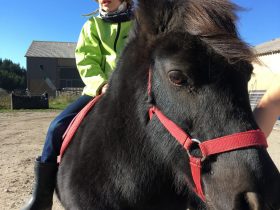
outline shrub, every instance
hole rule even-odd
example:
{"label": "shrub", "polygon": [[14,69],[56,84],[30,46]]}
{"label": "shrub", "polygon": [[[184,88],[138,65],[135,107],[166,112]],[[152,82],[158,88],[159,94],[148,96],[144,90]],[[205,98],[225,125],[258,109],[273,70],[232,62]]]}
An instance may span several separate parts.
{"label": "shrub", "polygon": [[11,101],[10,96],[7,91],[1,88],[0,89],[0,109],[10,109],[11,105]]}

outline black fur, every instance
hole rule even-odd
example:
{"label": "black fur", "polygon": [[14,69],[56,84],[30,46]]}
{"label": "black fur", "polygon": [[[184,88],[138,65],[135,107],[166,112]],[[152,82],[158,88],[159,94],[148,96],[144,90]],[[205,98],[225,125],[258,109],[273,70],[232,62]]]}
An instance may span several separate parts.
{"label": "black fur", "polygon": [[[156,105],[171,119],[179,125],[194,138],[203,141],[217,137],[257,128],[249,104],[247,84],[252,72],[251,62],[255,58],[249,47],[239,39],[235,26],[235,17],[234,12],[237,7],[225,0],[139,0],[136,16],[136,22],[128,43],[109,82],[109,88],[101,100],[85,119],[63,157],[58,174],[58,194],[65,209],[124,210],[199,210],[211,209],[216,210],[235,209],[242,210],[253,209],[245,195],[249,192],[254,192],[260,197],[258,205],[263,205],[262,210],[279,209],[280,178],[279,173],[266,151],[261,148],[244,149],[214,156],[205,161],[203,167],[202,181],[207,200],[205,204],[193,191],[193,184],[186,152],[161,125],[156,117],[149,121],[147,112],[150,105],[147,91],[148,77],[148,68],[152,68],[152,103]],[[170,71],[176,71],[178,81],[184,81],[177,85],[171,82]]]}

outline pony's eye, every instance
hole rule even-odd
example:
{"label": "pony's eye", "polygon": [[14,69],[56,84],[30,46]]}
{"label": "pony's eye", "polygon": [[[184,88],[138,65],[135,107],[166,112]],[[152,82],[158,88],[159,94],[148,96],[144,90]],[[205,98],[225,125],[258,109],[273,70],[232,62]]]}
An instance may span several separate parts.
{"label": "pony's eye", "polygon": [[169,71],[168,74],[169,79],[171,83],[177,86],[181,86],[187,84],[187,79],[186,75],[184,75],[181,71],[177,70],[171,70],[173,71]]}

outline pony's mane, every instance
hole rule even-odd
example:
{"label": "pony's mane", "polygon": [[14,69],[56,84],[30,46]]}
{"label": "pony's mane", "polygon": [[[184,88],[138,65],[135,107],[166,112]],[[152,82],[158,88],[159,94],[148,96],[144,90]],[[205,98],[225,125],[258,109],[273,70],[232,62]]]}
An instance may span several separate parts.
{"label": "pony's mane", "polygon": [[158,37],[168,33],[187,33],[197,37],[218,54],[226,58],[229,62],[244,61],[252,62],[257,59],[249,46],[242,40],[240,38],[236,28],[236,22],[237,18],[236,13],[241,8],[227,0],[145,0],[139,1],[136,17],[138,22],[139,35],[150,36],[148,39],[154,40]]}

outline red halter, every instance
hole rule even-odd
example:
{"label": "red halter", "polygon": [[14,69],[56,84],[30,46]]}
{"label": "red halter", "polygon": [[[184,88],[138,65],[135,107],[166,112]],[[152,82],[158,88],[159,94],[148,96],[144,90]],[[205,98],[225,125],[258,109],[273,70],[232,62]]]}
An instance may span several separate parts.
{"label": "red halter", "polygon": [[[154,114],[156,115],[162,124],[168,131],[186,150],[189,156],[191,171],[193,179],[195,186],[195,191],[202,200],[206,200],[202,187],[201,182],[201,171],[202,163],[208,156],[212,155],[240,149],[241,148],[253,147],[257,146],[262,147],[268,147],[267,142],[263,132],[259,130],[252,130],[248,131],[225,136],[202,142],[192,138],[184,131],[177,125],[163,114],[156,106],[151,106],[149,110],[149,114],[150,120]],[[190,151],[192,144],[198,144],[202,154],[202,157],[196,157],[191,155]],[[148,92],[150,98],[151,92],[151,68],[149,71]]]}

